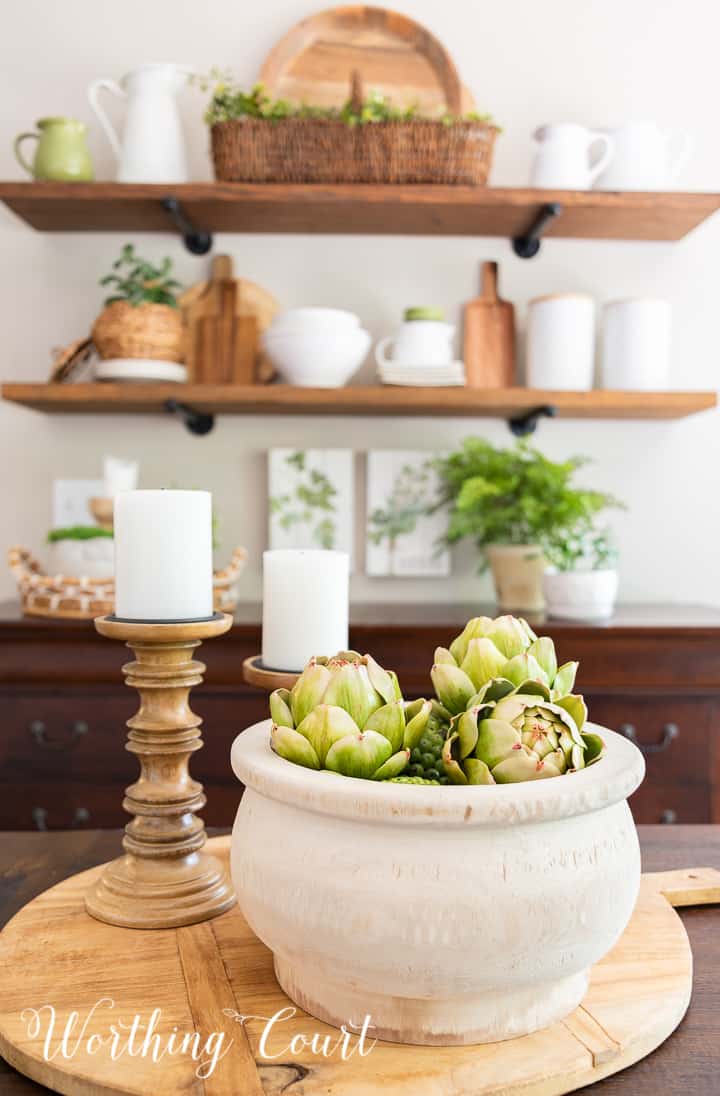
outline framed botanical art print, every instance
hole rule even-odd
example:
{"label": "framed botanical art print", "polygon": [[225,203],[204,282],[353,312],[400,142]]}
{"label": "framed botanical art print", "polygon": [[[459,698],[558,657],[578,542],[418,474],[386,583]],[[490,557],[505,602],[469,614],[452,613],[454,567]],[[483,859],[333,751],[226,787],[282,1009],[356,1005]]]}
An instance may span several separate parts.
{"label": "framed botanical art print", "polygon": [[315,548],[344,550],[352,555],[354,482],[352,450],[342,449],[299,449],[282,448],[270,450],[268,463],[269,483],[269,542],[271,548]]}
{"label": "framed botanical art print", "polygon": [[366,568],[368,576],[424,577],[444,577],[450,573],[450,555],[448,549],[441,546],[441,539],[446,527],[446,517],[442,511],[430,512],[438,495],[438,479],[432,464],[432,455],[426,451],[372,450],[367,455],[367,497]]}

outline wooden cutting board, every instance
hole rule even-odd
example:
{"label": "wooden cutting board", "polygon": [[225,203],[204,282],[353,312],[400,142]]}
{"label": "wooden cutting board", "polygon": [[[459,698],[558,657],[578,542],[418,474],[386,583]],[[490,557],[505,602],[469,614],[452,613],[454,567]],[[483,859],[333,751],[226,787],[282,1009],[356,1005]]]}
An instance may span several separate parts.
{"label": "wooden cutting board", "polygon": [[352,73],[358,72],[366,93],[377,91],[387,96],[398,106],[417,105],[425,113],[434,113],[446,108],[456,115],[474,109],[473,97],[462,85],[455,65],[442,43],[423,26],[404,15],[384,8],[353,5],[328,9],[299,22],[275,45],[262,66],[260,80],[273,97],[320,106],[341,106],[349,97]]}
{"label": "wooden cutting board", "polygon": [[213,260],[210,280],[191,287],[180,299],[186,331],[186,363],[189,381],[194,383],[247,385],[271,379],[273,374],[260,347],[260,337],[278,310],[278,303],[270,293],[250,281],[234,277],[232,257],[218,254]]}
{"label": "wooden cutting board", "polygon": [[514,306],[510,302],[502,300],[498,294],[498,264],[494,262],[484,262],[481,267],[481,295],[464,306],[464,346],[463,353],[467,386],[487,389],[513,387],[516,383]]}
{"label": "wooden cutting board", "polygon": [[[260,1054],[261,1019],[237,1023],[232,1014],[270,1017],[292,1004],[275,982],[270,951],[255,938],[237,907],[213,921],[173,930],[145,931],[116,928],[91,919],[83,907],[84,894],[103,868],[96,868],[63,881],[26,905],[0,934],[0,1051],[9,1063],[36,1080],[70,1096],[278,1096],[296,1091],[304,1096],[421,1096],[549,1096],[570,1092],[624,1068],[648,1054],[673,1032],[687,1009],[692,989],[692,955],[684,926],[672,907],[720,902],[720,872],[708,868],[644,875],[635,912],[623,936],[609,955],[593,968],[589,990],[581,1006],[563,1021],[537,1033],[498,1044],[447,1048],[405,1046],[379,1042],[369,1054],[342,1059],[337,1051],[326,1057],[288,1044],[297,1035],[338,1038],[338,1032],[297,1009],[269,1033],[264,1057]],[[228,1051],[207,1080],[196,1077],[197,1063],[186,1054],[167,1055],[159,1062],[126,1053],[113,1062],[108,1045],[89,1055],[86,1041],[92,1034],[107,1034],[110,1023],[131,1023],[136,1015],[146,1027],[154,1009],[161,1009],[155,1030],[163,1047],[175,1028],[177,1038],[197,1030],[203,1043],[212,1032],[224,1033]],[[53,1005],[59,1029],[75,1009],[81,1025],[94,1005],[105,999],[92,1015],[75,1054],[46,1061],[42,1050],[48,1016],[34,1035],[27,1010]],[[210,840],[207,848],[221,858],[228,858],[229,837]],[[59,1042],[57,1034],[48,1047],[51,1054]]]}

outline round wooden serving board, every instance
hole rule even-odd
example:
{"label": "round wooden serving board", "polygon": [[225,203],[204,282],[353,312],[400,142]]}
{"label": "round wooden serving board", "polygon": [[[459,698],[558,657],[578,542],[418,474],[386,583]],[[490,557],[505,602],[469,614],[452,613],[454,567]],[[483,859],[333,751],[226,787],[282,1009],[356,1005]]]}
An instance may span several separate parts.
{"label": "round wooden serving board", "polygon": [[[566,1093],[626,1067],[651,1052],[675,1029],[687,1009],[692,987],[692,955],[682,922],[671,906],[720,902],[720,872],[708,868],[644,875],[639,902],[627,930],[611,954],[594,968],[587,996],[576,1012],[550,1029],[504,1043],[462,1048],[411,1047],[378,1042],[372,1052],[342,1060],[339,1049],[325,1058],[306,1049],[287,1049],[294,1035],[329,1035],[335,1044],[339,1033],[297,1009],[293,1019],[279,1020],[267,1038],[264,1059],[260,1053],[261,1019],[240,1023],[225,1013],[270,1017],[291,1004],[275,983],[271,954],[254,936],[236,907],[213,921],[173,930],[143,931],[116,928],[89,918],[82,906],[85,892],[102,869],[96,868],[67,879],[34,899],[14,917],[0,935],[0,1052],[15,1068],[59,1092],[76,1096],[119,1094],[162,1096],[364,1096],[388,1093],[399,1096],[478,1096],[489,1093],[534,1096]],[[196,1077],[197,1062],[187,1053],[169,1054],[166,1047],[174,1029],[176,1038],[199,1031],[201,1046],[211,1033],[225,1033],[224,1055],[207,1080]],[[87,1044],[94,1033],[108,1040],[112,1025],[131,1024],[137,1014],[141,1024],[132,1057],[127,1048],[128,1028],[121,1029],[120,1056],[113,1061],[110,1042]],[[154,1010],[161,1010],[152,1033],[164,1055],[158,1063],[137,1053]],[[222,858],[228,855],[229,837],[211,840],[207,849]],[[72,1011],[79,1014],[63,1054],[60,1036]],[[56,1027],[45,1056],[43,1048],[51,1013],[55,1009]]]}

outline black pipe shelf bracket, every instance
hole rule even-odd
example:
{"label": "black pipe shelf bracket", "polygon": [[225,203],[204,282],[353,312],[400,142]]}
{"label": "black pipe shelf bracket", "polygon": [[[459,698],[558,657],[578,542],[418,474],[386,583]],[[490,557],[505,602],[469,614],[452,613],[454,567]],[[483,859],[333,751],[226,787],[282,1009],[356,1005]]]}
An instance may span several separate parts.
{"label": "black pipe shelf bracket", "polygon": [[171,398],[165,401],[164,409],[167,413],[174,414],[182,420],[190,433],[199,436],[207,435],[213,428],[215,423],[214,415],[196,410],[181,401]]}
{"label": "black pipe shelf bracket", "polygon": [[189,252],[195,255],[203,255],[208,253],[212,247],[213,241],[212,235],[196,228],[185,213],[179,200],[171,195],[161,199],[161,205],[169,217],[177,231],[182,235],[185,246]]}
{"label": "black pipe shelf bracket", "polygon": [[518,438],[526,437],[534,433],[537,427],[538,422],[541,417],[555,417],[557,413],[557,408],[553,405],[548,405],[539,406],[529,410],[523,414],[514,417],[508,420],[508,424],[512,434]]}
{"label": "black pipe shelf bracket", "polygon": [[560,202],[549,202],[543,204],[535,220],[526,234],[513,238],[512,243],[513,249],[516,255],[522,258],[527,259],[534,257],[540,250],[540,239],[546,227],[559,217],[563,210]]}

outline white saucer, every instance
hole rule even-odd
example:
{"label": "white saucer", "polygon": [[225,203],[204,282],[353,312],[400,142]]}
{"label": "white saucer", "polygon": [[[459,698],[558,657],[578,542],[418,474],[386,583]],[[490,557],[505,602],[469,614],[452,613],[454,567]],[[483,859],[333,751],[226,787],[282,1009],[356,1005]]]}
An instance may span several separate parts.
{"label": "white saucer", "polygon": [[109,359],[95,363],[94,370],[95,381],[146,382],[164,382],[183,383],[187,381],[187,369],[183,365],[167,361],[148,359]]}

